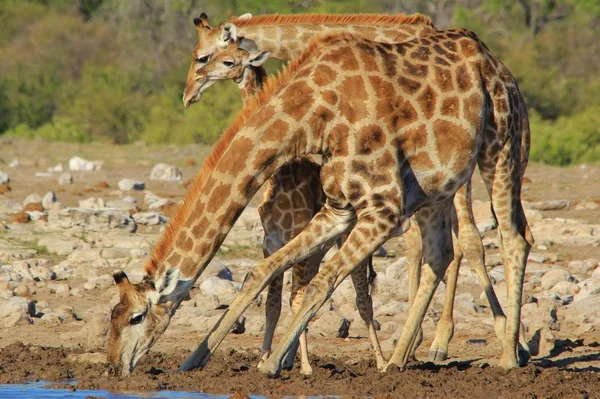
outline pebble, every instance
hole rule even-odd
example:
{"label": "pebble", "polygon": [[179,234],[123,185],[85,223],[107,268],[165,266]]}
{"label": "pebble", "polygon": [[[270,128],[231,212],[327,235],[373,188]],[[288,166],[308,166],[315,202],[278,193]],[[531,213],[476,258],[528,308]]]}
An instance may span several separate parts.
{"label": "pebble", "polygon": [[95,171],[101,169],[101,165],[97,162],[93,162],[89,161],[77,156],[73,156],[75,157],[70,158],[68,163],[70,171]]}
{"label": "pebble", "polygon": [[57,197],[55,192],[51,191],[45,194],[41,201],[43,208],[47,210],[51,208],[53,204],[57,202]]}
{"label": "pebble", "polygon": [[42,203],[42,199],[39,195],[34,193],[35,194],[31,194],[24,199],[23,203],[23,207],[25,207],[29,204],[34,203]]}
{"label": "pebble", "polygon": [[541,285],[542,289],[548,290],[553,288],[557,284],[560,282],[568,282],[575,281],[574,277],[570,273],[564,269],[560,268],[556,268],[549,271],[541,277]]}
{"label": "pebble", "polygon": [[73,184],[73,176],[69,173],[63,173],[59,176],[58,180],[58,184],[62,186],[64,185],[68,185]]}
{"label": "pebble", "polygon": [[178,168],[164,163],[159,163],[153,167],[150,176],[150,180],[154,180],[170,182],[183,182],[183,175],[182,171]]}
{"label": "pebble", "polygon": [[141,181],[132,179],[125,178],[127,179],[122,179],[118,182],[118,186],[121,191],[130,191],[132,190],[143,191],[145,187],[145,183]]}
{"label": "pebble", "polygon": [[10,182],[10,178],[9,175],[1,171],[0,172],[0,184],[6,184]]}

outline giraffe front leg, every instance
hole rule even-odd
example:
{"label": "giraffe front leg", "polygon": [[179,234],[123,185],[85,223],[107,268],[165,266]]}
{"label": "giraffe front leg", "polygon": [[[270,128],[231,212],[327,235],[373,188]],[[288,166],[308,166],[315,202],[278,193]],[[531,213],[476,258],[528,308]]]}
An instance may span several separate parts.
{"label": "giraffe front leg", "polygon": [[388,239],[398,224],[396,217],[390,217],[389,208],[385,208],[385,212],[371,211],[363,211],[359,217],[357,223],[340,249],[329,262],[324,265],[306,288],[302,305],[292,322],[288,331],[279,343],[272,355],[261,367],[259,371],[272,376],[278,376],[281,370],[281,362],[289,349],[306,328],[309,322],[319,309],[331,295],[334,289],[354,270]]}
{"label": "giraffe front leg", "polygon": [[411,347],[415,340],[419,328],[435,291],[453,257],[450,214],[452,203],[452,197],[439,203],[422,208],[416,213],[416,219],[421,231],[423,250],[423,264],[420,284],[414,302],[409,310],[409,314],[396,348],[384,371],[387,371],[392,364],[404,369],[409,357]]}
{"label": "giraffe front leg", "polygon": [[334,210],[325,205],[315,216],[303,231],[277,252],[261,262],[247,276],[242,288],[230,306],[200,345],[180,367],[177,371],[184,371],[204,367],[216,349],[238,319],[256,297],[274,277],[284,272],[287,268],[319,251],[323,247],[329,247],[342,234],[351,227],[355,219],[354,211],[350,208],[342,210]]}

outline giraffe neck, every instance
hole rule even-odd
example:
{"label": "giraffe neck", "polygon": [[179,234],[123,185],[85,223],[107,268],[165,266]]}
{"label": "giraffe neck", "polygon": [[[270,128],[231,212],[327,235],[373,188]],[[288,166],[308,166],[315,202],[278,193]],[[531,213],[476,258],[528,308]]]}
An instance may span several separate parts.
{"label": "giraffe neck", "polygon": [[289,117],[283,121],[272,113],[280,106],[276,104],[262,106],[249,117],[242,128],[234,134],[234,138],[218,158],[201,188],[195,193],[187,195],[185,202],[193,205],[183,213],[183,220],[176,221],[177,215],[171,223],[175,223],[171,245],[156,273],[153,277],[157,281],[168,269],[179,268],[181,280],[189,281],[186,287],[191,288],[191,284],[201,274],[215,254],[241,213],[261,186],[284,165],[299,157],[320,151],[320,139],[324,128],[323,124],[303,134],[297,134],[301,127],[306,125],[306,118],[291,123]]}
{"label": "giraffe neck", "polygon": [[265,70],[262,66],[258,67],[251,66],[246,68],[243,75],[241,80],[237,82],[241,93],[242,99],[244,103],[251,98],[260,90],[262,89],[263,84],[267,77],[267,74]]}
{"label": "giraffe neck", "polygon": [[305,50],[311,39],[318,35],[344,32],[356,34],[368,40],[386,43],[397,43],[433,33],[438,30],[432,25],[424,23],[398,24],[393,25],[385,24],[379,25],[371,23],[356,24],[341,23],[330,23],[314,24],[308,23],[288,24],[258,24],[238,27],[238,34],[256,42],[258,49],[272,51],[271,57],[283,60],[288,60]]}

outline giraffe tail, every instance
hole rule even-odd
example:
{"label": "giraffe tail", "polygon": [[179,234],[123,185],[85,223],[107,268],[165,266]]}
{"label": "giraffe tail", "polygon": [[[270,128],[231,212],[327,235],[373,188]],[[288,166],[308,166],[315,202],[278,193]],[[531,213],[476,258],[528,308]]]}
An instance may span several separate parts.
{"label": "giraffe tail", "polygon": [[371,296],[375,294],[377,287],[377,282],[376,280],[377,274],[373,266],[373,257],[369,256],[367,261],[368,263],[368,277],[369,293]]}
{"label": "giraffe tail", "polygon": [[[505,140],[513,139],[518,145],[518,162],[513,163],[519,176],[518,181],[518,191],[520,220],[521,228],[521,233],[530,246],[534,244],[534,238],[525,216],[520,199],[522,179],[528,162],[530,145],[530,126],[524,99],[519,89],[515,78],[505,66],[491,54],[488,49],[487,54],[488,59],[483,62],[493,64],[492,58],[502,73],[486,76],[486,66],[481,69],[483,83],[491,101],[493,120],[500,136]],[[513,111],[518,112],[519,118],[508,118]],[[519,124],[511,133],[510,124]],[[492,210],[493,216],[497,224],[496,216]],[[503,90],[497,88],[503,86]]]}

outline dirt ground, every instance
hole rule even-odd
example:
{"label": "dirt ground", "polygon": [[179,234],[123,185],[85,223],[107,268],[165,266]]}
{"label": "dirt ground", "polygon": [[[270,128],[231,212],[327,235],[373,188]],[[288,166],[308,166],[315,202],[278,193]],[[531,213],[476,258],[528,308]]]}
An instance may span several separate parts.
{"label": "dirt ground", "polygon": [[[309,341],[314,372],[312,377],[299,376],[299,368],[283,372],[279,379],[270,379],[256,372],[261,338],[257,336],[229,335],[204,370],[178,374],[173,371],[204,338],[204,334],[169,329],[148,356],[144,357],[130,378],[119,378],[108,375],[106,365],[101,362],[77,361],[79,354],[96,353],[95,359],[101,359],[106,348],[84,348],[80,342],[66,342],[59,339],[60,334],[82,328],[77,322],[61,324],[18,325],[13,328],[0,330],[0,384],[42,380],[55,381],[77,380],[77,389],[101,389],[147,391],[167,389],[229,394],[237,391],[247,394],[259,394],[276,397],[286,395],[340,395],[352,397],[490,398],[600,398],[600,332],[598,328],[581,335],[568,323],[556,334],[561,340],[551,356],[533,359],[527,367],[507,372],[495,366],[501,354],[501,348],[491,328],[474,330],[457,327],[450,349],[451,358],[443,364],[424,362],[411,363],[406,371],[393,370],[384,375],[377,372],[365,331],[360,331],[345,339],[323,337]],[[181,198],[185,192],[184,187],[149,181],[148,176],[153,164],[164,162],[180,167],[186,179],[194,175],[208,151],[205,146],[147,146],[142,144],[127,146],[62,144],[0,139],[0,170],[10,173],[12,190],[0,196],[20,202],[29,194],[55,190],[62,204],[74,206],[83,198],[106,195],[116,188],[118,180],[125,177],[144,178],[148,189],[167,198]],[[557,168],[534,164],[529,166],[523,198],[532,202],[552,199],[599,202],[600,198],[600,168],[592,166]],[[61,162],[64,166],[72,155],[103,161],[102,171],[73,174],[76,184],[58,187],[55,177],[34,177],[35,173]],[[40,292],[36,300],[48,300],[52,308],[65,303],[81,313],[98,303],[108,303],[116,289],[87,291],[84,297],[57,297]],[[551,248],[558,256],[557,264],[567,264],[570,260],[593,258],[600,259],[600,248],[596,246],[570,247]],[[573,205],[570,209],[544,212],[544,217],[580,219],[600,224],[600,209],[576,209]],[[427,359],[427,348],[431,342],[433,321],[425,326],[425,338],[417,355],[419,359]],[[235,256],[257,259],[261,256],[260,248],[235,249]],[[486,194],[477,176],[474,191],[475,199],[486,200]],[[396,240],[385,246],[389,251],[400,254],[403,246]],[[392,350],[390,334],[381,334],[385,350]],[[8,169],[7,163],[18,158],[22,166]],[[110,188],[97,188],[97,183],[107,181]],[[142,198],[144,193],[132,193]]]}

